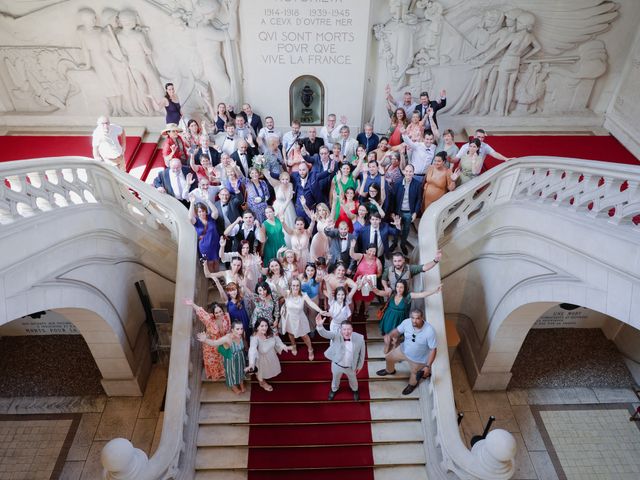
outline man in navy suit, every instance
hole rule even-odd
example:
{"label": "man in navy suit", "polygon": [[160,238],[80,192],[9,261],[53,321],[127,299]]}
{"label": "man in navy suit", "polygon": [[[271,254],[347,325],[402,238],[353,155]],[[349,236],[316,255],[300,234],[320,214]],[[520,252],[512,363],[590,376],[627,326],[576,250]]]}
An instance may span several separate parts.
{"label": "man in navy suit", "polygon": [[196,188],[194,175],[190,168],[182,165],[181,160],[177,158],[172,158],[168,167],[159,172],[153,183],[155,188],[161,193],[165,193],[177,199],[187,207],[189,207],[189,192]]}
{"label": "man in navy suit", "polygon": [[[414,169],[413,165],[409,164],[404,167],[404,179],[400,182],[398,182],[393,192],[394,208],[395,215],[401,222],[401,233],[400,237],[402,251],[406,256],[408,252],[407,241],[411,224],[416,218],[420,211],[422,200],[422,184],[414,178]],[[391,248],[392,251],[397,245],[397,240]]]}
{"label": "man in navy suit", "polygon": [[197,165],[201,165],[201,157],[209,157],[212,166],[217,166],[220,162],[220,155],[218,151],[214,148],[210,146],[209,139],[207,135],[202,135],[200,142],[200,146],[194,153],[194,163]]}
{"label": "man in navy suit", "polygon": [[361,253],[365,252],[369,245],[376,245],[376,255],[384,266],[384,257],[391,254],[391,250],[389,246],[389,237],[398,235],[400,222],[397,218],[395,226],[382,222],[381,215],[377,212],[370,214],[369,224],[362,228],[358,236],[356,247],[357,251]]}
{"label": "man in navy suit", "polygon": [[252,107],[248,103],[244,103],[242,107],[242,112],[239,113],[244,118],[246,123],[252,127],[254,132],[258,133],[263,128],[263,124],[260,116],[256,114],[252,111]]}
{"label": "man in navy suit", "polygon": [[379,143],[379,139],[378,135],[373,132],[373,126],[369,123],[364,123],[364,131],[358,134],[356,138],[357,142],[365,147],[367,153],[377,149]]}
{"label": "man in navy suit", "polygon": [[425,130],[431,129],[428,112],[429,107],[433,110],[433,122],[438,126],[436,115],[437,111],[446,106],[446,91],[442,90],[440,94],[440,101],[431,101],[428,92],[422,92],[420,95],[420,103],[416,106],[414,111],[419,112],[421,120],[425,119],[424,126]]}
{"label": "man in navy suit", "polygon": [[317,171],[309,171],[308,163],[302,162],[298,168],[298,172],[291,173],[291,182],[293,186],[295,195],[295,204],[296,214],[304,219],[307,225],[310,221],[305,211],[300,199],[304,197],[307,208],[313,210],[318,202],[323,201],[323,191],[325,190],[326,184],[330,182],[331,171],[315,172]]}

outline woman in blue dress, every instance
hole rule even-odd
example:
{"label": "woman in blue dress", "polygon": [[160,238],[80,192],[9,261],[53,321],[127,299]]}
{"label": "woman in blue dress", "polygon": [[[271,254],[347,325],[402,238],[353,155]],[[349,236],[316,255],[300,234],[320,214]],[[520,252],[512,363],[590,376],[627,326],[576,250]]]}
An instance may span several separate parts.
{"label": "woman in blue dress", "polygon": [[232,322],[240,322],[244,329],[245,341],[246,339],[245,345],[249,345],[248,340],[252,332],[249,313],[243,297],[242,291],[236,283],[230,282],[225,286],[225,290],[227,297],[227,310]]}
{"label": "woman in blue dress", "polygon": [[182,117],[182,112],[180,102],[173,83],[165,83],[165,94],[163,98],[158,101],[151,95],[146,95],[152,102],[157,110],[160,110],[163,106],[166,112],[165,121],[166,125],[171,123],[178,125]]}
{"label": "woman in blue dress", "polygon": [[[301,291],[308,296],[315,304],[319,304],[319,300],[320,282],[316,280],[317,270],[315,263],[307,263],[303,272],[298,276],[301,283]],[[305,310],[311,329],[310,337],[315,335],[315,318],[317,313],[307,306],[305,304]]]}
{"label": "woman in blue dress", "polygon": [[220,238],[215,221],[209,212],[204,203],[190,204],[189,217],[196,230],[198,238],[198,245],[201,258],[207,262],[207,268],[211,271],[216,271],[218,267],[219,255]]}

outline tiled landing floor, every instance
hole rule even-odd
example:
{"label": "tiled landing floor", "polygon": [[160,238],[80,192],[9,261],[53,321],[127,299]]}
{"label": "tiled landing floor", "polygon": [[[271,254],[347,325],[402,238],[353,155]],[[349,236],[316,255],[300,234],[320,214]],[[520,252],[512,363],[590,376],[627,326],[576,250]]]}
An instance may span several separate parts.
{"label": "tiled landing floor", "polygon": [[603,405],[565,406],[533,406],[532,412],[536,420],[552,461],[561,480],[603,479],[636,480],[640,477],[640,423],[629,421],[631,408],[626,409],[618,404]]}
{"label": "tiled landing floor", "polygon": [[58,478],[62,470],[68,452],[78,427],[80,415],[0,415],[0,480],[48,480],[52,478]]}

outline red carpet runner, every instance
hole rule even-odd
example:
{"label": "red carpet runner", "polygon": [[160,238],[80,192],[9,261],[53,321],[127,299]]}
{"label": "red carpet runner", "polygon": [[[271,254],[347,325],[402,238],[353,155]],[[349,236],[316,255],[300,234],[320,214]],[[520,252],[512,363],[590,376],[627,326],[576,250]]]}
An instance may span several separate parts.
{"label": "red carpet runner", "polygon": [[[260,388],[257,383],[252,383],[251,398],[248,468],[250,480],[290,479],[321,480],[330,479],[373,480],[373,459],[370,420],[368,375],[366,362],[359,375],[360,402],[355,403],[345,377],[342,382],[340,390],[332,402],[327,401],[331,379],[330,364],[321,353],[328,348],[328,342],[317,335],[314,340],[315,361],[309,363],[306,347],[299,341],[297,357],[285,352],[281,357],[283,372],[271,383],[275,389],[270,393]],[[361,321],[353,326],[356,331],[365,334],[365,323]]]}

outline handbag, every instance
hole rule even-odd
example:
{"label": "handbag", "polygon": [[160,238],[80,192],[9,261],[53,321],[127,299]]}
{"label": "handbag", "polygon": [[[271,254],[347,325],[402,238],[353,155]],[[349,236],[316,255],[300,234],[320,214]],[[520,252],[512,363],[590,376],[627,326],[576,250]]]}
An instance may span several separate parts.
{"label": "handbag", "polygon": [[387,308],[389,304],[389,302],[387,302],[382,306],[381,306],[379,310],[376,313],[377,319],[381,321],[384,316],[384,312],[385,313]]}

